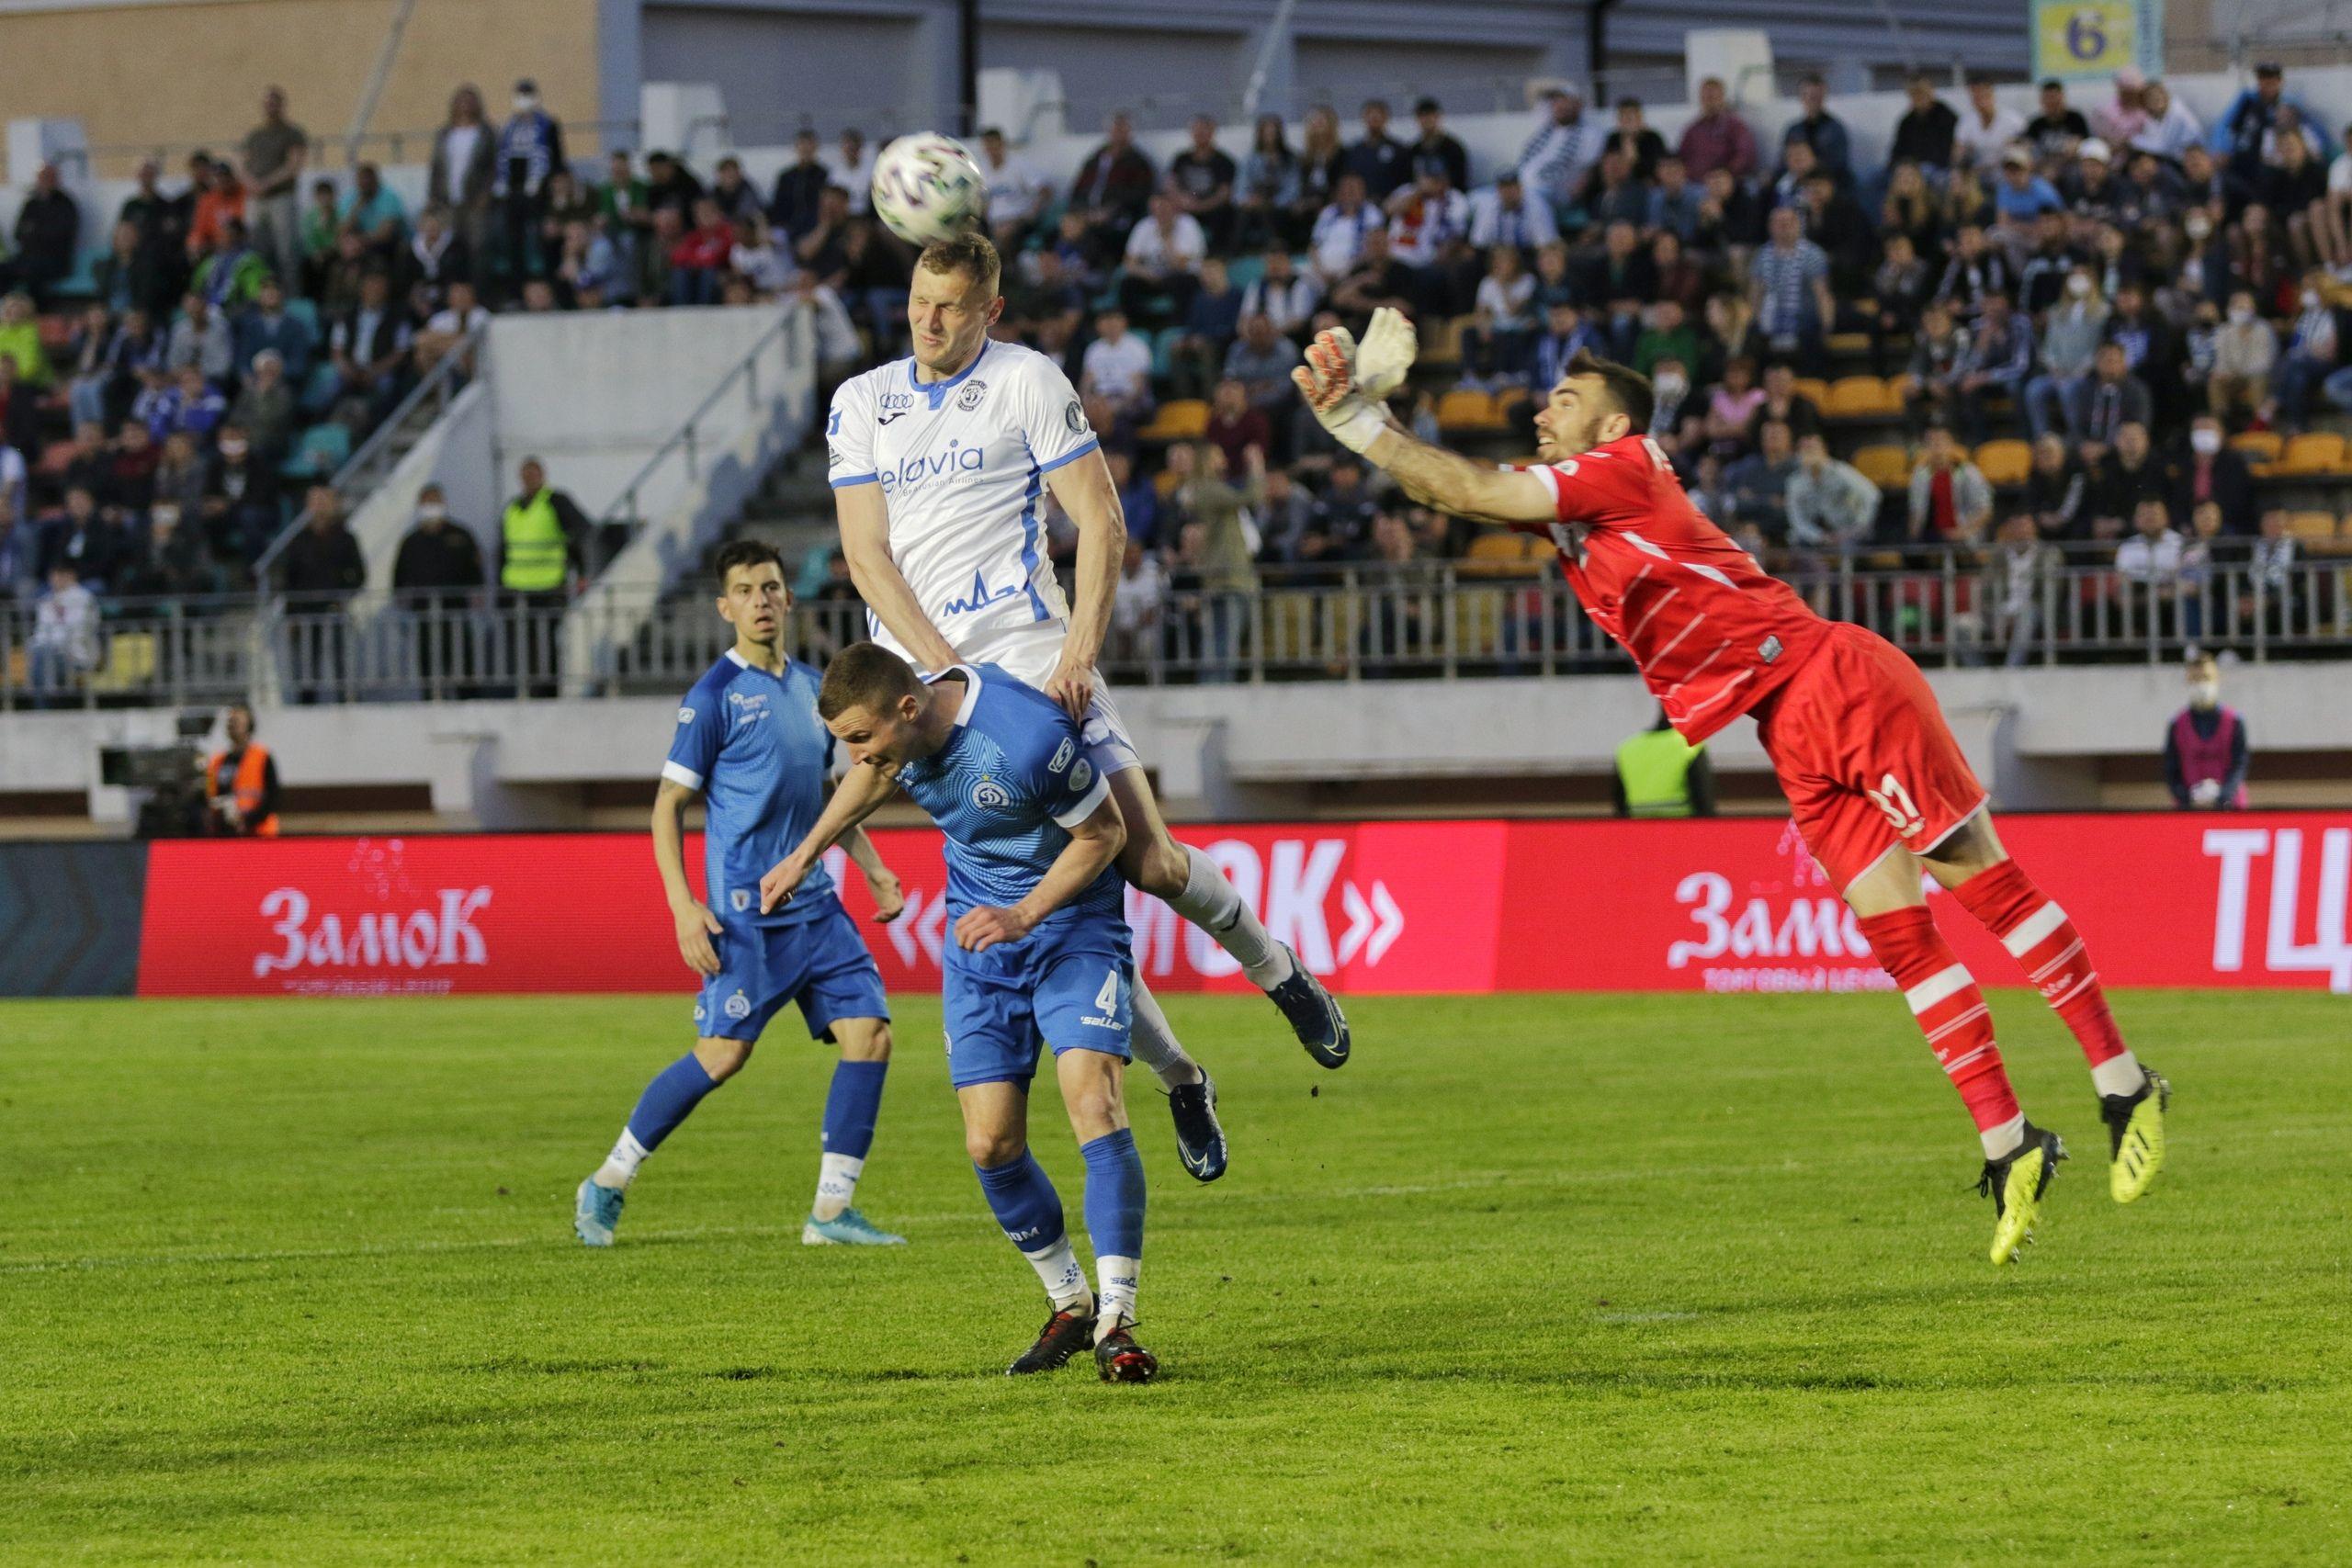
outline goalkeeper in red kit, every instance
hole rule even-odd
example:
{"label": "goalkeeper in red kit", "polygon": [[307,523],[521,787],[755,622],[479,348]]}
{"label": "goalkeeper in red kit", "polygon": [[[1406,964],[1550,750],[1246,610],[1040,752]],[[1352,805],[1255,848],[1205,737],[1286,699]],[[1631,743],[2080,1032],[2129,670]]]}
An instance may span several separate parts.
{"label": "goalkeeper in red kit", "polygon": [[2162,1166],[2167,1082],[2137,1062],[2120,1036],[2082,939],[2068,918],[2007,856],[1989,818],[1986,795],[1960,751],[1928,684],[1908,657],[1864,627],[1825,620],[1695,509],[1648,430],[1654,400],[1645,377],[1586,354],[1573,359],[1535,417],[1540,464],[1497,468],[1422,443],[1387,417],[1382,399],[1400,381],[1412,358],[1412,329],[1392,311],[1379,313],[1360,346],[1342,330],[1320,333],[1294,378],[1333,437],[1388,472],[1416,501],[1476,521],[1548,536],[1587,614],[1626,649],[1676,729],[1695,744],[1744,713],[1752,716],[1808,847],[1852,909],[1875,957],[1893,977],[1977,1126],[1985,1160],[1981,1187],[1997,1204],[1991,1260],[2006,1264],[2029,1236],[2064,1145],[2025,1118],[2004,1068],[1980,987],[1938,932],[1920,889],[1922,867],[1994,933],[2082,1044],[2111,1140],[2110,1193],[2119,1203],[2140,1198]]}

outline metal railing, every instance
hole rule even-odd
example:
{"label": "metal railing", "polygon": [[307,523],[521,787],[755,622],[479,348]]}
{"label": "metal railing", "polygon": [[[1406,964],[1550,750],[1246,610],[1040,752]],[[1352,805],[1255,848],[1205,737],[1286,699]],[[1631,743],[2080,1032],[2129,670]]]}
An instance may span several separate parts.
{"label": "metal railing", "polygon": [[[354,451],[328,481],[342,503],[345,517],[350,515],[430,426],[443,416],[451,402],[472,381],[488,333],[487,324],[471,328],[458,343],[454,344]],[[268,587],[270,569],[306,524],[299,513],[267,544],[250,568],[253,580],[261,589]]]}
{"label": "metal railing", "polygon": [[687,485],[699,479],[702,450],[709,442],[701,426],[741,385],[748,407],[755,416],[762,400],[759,364],[791,331],[797,311],[786,309],[741,356],[686,418],[648,458],[598,521],[607,528],[616,525],[632,536],[644,523],[642,492],[673,462],[683,463]]}
{"label": "metal railing", "polygon": [[[393,596],[381,615],[357,621],[334,604],[260,596],[107,602],[97,623],[69,637],[42,630],[30,606],[0,604],[0,707],[204,705],[273,688],[296,703],[675,695],[719,659],[733,635],[699,595],[662,602],[600,590],[564,604],[482,592]],[[1255,592],[1209,592],[1174,580],[1154,602],[1115,624],[1102,662],[1121,684],[1485,678],[1623,671],[1631,665],[1552,570],[1510,577],[1456,561],[1268,572]],[[2064,566],[1998,579],[1962,551],[1931,565],[1881,568],[1848,560],[1792,567],[1787,578],[1822,614],[1871,626],[1928,666],[2176,661],[2190,647],[2233,649],[2250,660],[2352,658],[2352,560],[2313,559],[2267,573],[2242,561],[2158,581],[2133,581],[2109,566]],[[797,605],[786,636],[792,652],[815,663],[867,634],[864,605],[846,598]],[[594,650],[584,665],[567,647]]]}
{"label": "metal railing", "polygon": [[[395,166],[427,162],[445,126],[370,130],[356,138],[333,133],[313,134],[307,166],[309,172],[349,169],[365,161]],[[190,154],[201,151],[233,160],[247,132],[236,130],[207,141],[97,143],[56,152],[55,159],[68,175],[88,175],[114,171],[128,172],[142,160],[154,159],[172,175]],[[617,147],[636,144],[640,124],[635,118],[562,122],[567,153],[574,164]]]}

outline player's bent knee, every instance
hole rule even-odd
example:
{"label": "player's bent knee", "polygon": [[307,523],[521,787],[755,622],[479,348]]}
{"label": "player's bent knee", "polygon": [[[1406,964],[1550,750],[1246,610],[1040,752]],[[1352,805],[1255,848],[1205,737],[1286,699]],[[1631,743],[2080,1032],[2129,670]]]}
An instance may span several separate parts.
{"label": "player's bent knee", "polygon": [[1020,1160],[1025,1149],[1025,1137],[1019,1130],[967,1127],[966,1134],[966,1148],[968,1156],[976,1165],[988,1169],[998,1168]]}
{"label": "player's bent knee", "polygon": [[831,1031],[839,1045],[842,1061],[886,1062],[890,1059],[892,1038],[888,1022],[881,1020],[841,1020],[834,1022]]}
{"label": "player's bent knee", "polygon": [[707,1037],[697,1041],[694,1052],[699,1063],[714,1082],[722,1082],[738,1072],[748,1060],[752,1049],[752,1043],[721,1038]]}

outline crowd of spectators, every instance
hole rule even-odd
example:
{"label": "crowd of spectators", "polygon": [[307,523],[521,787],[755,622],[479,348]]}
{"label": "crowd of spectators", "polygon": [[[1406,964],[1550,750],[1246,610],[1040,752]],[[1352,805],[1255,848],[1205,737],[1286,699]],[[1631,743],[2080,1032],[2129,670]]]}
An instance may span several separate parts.
{"label": "crowd of spectators", "polygon": [[[2154,580],[2221,558],[2292,558],[2232,437],[2292,432],[2352,401],[2352,157],[2268,65],[2210,128],[2157,83],[2126,71],[2088,105],[2048,82],[2030,119],[1975,83],[1953,104],[1917,77],[1884,166],[1865,166],[1815,77],[1783,126],[1757,125],[1705,81],[1695,118],[1669,142],[1631,97],[1600,108],[1568,88],[1549,93],[1516,160],[1480,169],[1428,97],[1399,125],[1381,100],[1362,104],[1351,131],[1329,107],[1311,111],[1298,143],[1269,115],[1237,158],[1206,117],[1161,166],[1120,114],[1073,170],[1045,171],[990,130],[978,139],[989,229],[1007,258],[1003,332],[1060,359],[1079,386],[1121,479],[1133,548],[1121,592],[1122,636],[1147,638],[1170,592],[1247,595],[1272,570],[1365,573],[1408,584],[1466,549],[1473,530],[1404,502],[1326,438],[1288,378],[1311,333],[1393,304],[1417,320],[1430,367],[1453,367],[1485,414],[1457,430],[1441,380],[1417,380],[1409,416],[1423,432],[1526,453],[1531,406],[1579,348],[1633,363],[1657,383],[1656,438],[1705,510],[1766,560],[1794,569],[1906,543],[1958,546],[2027,581],[2069,546]],[[730,156],[702,175],[669,153],[611,152],[594,180],[566,152],[561,124],[524,81],[499,124],[471,86],[454,93],[415,212],[368,165],[322,178],[278,91],[233,156],[192,155],[178,186],[147,164],[95,268],[73,254],[81,215],[51,168],[28,197],[0,279],[0,592],[195,595],[249,583],[251,564],[297,514],[334,505],[323,478],[490,310],[552,311],[808,298],[816,307],[820,355],[836,372],[899,349],[911,254],[865,210],[875,149],[854,129],[829,148],[810,130],[765,190]],[[1807,390],[1843,368],[1890,377],[1900,469],[1862,473],[1850,428]],[[2032,442],[2025,472],[1987,476],[1973,453],[2012,434]],[[280,585],[320,600],[353,590],[345,550],[305,547],[337,581]],[[1229,649],[1228,609],[1195,633]],[[40,329],[71,308],[70,333]]]}

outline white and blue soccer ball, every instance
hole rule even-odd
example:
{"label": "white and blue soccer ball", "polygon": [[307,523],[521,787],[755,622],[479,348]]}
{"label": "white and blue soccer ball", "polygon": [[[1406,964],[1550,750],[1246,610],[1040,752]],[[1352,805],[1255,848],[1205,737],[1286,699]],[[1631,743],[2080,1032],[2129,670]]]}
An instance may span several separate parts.
{"label": "white and blue soccer ball", "polygon": [[883,150],[876,161],[871,189],[872,209],[890,231],[911,244],[925,245],[972,227],[982,216],[986,199],[986,179],[972,155],[956,141],[934,131],[898,138]]}

